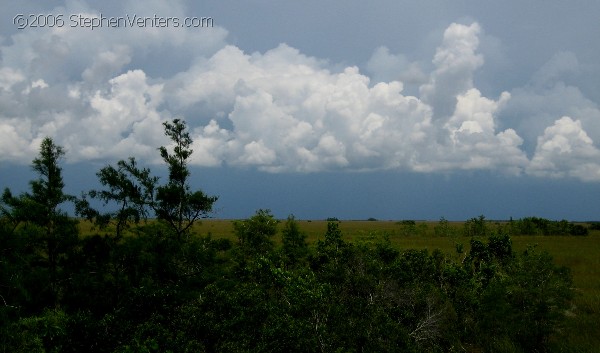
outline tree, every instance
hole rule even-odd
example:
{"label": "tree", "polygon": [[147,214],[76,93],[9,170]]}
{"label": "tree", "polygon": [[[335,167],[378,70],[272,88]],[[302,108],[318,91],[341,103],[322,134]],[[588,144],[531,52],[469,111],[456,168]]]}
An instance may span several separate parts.
{"label": "tree", "polygon": [[27,219],[26,200],[14,196],[9,188],[5,188],[5,189],[0,200],[0,224],[5,225],[10,225],[11,233],[14,233],[19,224]]}
{"label": "tree", "polygon": [[344,242],[342,238],[342,233],[339,227],[339,222],[333,221],[328,221],[327,226],[327,230],[324,237],[324,241],[319,240],[317,245],[319,249],[323,248],[330,247],[336,250],[336,251],[343,246],[344,246]]}
{"label": "tree", "polygon": [[306,234],[300,231],[298,224],[293,215],[289,215],[282,231],[282,250],[286,260],[288,263],[293,265],[298,263],[301,259],[307,257],[309,250],[306,241]]}
{"label": "tree", "polygon": [[[39,178],[30,182],[32,194],[24,196],[34,202],[32,203],[37,212],[31,214],[30,220],[34,223],[45,228],[45,236],[48,260],[50,266],[51,286],[55,286],[58,256],[61,240],[67,240],[58,238],[61,235],[67,236],[59,230],[63,226],[68,225],[72,222],[64,211],[59,209],[59,205],[67,201],[73,200],[73,197],[64,193],[63,189],[65,185],[63,181],[61,168],[58,163],[64,155],[64,151],[62,147],[55,145],[51,138],[45,137],[41,144],[39,157],[34,159],[32,163],[32,169],[39,174]],[[57,288],[53,288],[55,292]]]}
{"label": "tree", "polygon": [[101,183],[108,189],[90,191],[89,195],[93,198],[104,200],[105,204],[112,202],[118,202],[119,206],[117,211],[102,215],[98,212],[91,209],[84,200],[81,204],[80,213],[90,218],[95,218],[97,223],[105,224],[112,219],[116,220],[118,238],[131,220],[137,224],[141,219],[146,219],[151,210],[158,220],[165,222],[175,235],[176,239],[180,239],[186,233],[199,218],[207,217],[219,197],[213,196],[208,196],[201,191],[191,191],[189,183],[190,174],[188,163],[193,151],[191,148],[192,140],[187,130],[185,122],[179,119],[175,119],[171,122],[164,122],[165,133],[175,145],[171,153],[164,145],[159,148],[160,154],[169,169],[169,179],[165,185],[158,185],[159,178],[152,176],[148,168],[140,169],[137,165],[135,158],[130,157],[128,161],[121,160],[117,163],[117,167],[108,166],[100,170],[97,174]]}
{"label": "tree", "polygon": [[1,215],[12,223],[14,228],[21,222],[25,222],[29,221],[45,228],[47,236],[52,234],[58,218],[64,214],[58,206],[67,201],[73,201],[73,197],[63,192],[64,184],[62,177],[62,170],[58,164],[64,155],[64,150],[59,146],[55,145],[51,138],[45,137],[41,143],[39,156],[32,161],[32,168],[39,176],[39,179],[30,181],[31,193],[25,193],[17,197],[13,196],[10,190],[6,188],[2,196],[2,203],[5,205],[0,207]]}
{"label": "tree", "polygon": [[193,151],[191,148],[192,140],[186,130],[186,125],[184,121],[175,118],[172,122],[164,122],[165,133],[175,145],[171,154],[164,145],[159,148],[160,154],[167,165],[169,170],[169,182],[165,185],[158,187],[154,209],[158,219],[165,221],[176,233],[177,238],[181,237],[194,223],[198,219],[206,216],[212,211],[212,207],[218,198],[214,196],[207,196],[201,191],[190,191],[189,181],[190,173],[188,166],[189,159]]}
{"label": "tree", "polygon": [[41,141],[39,156],[32,161],[32,169],[39,175],[38,179],[30,181],[31,192],[23,194],[17,197],[12,195],[9,189],[5,190],[2,196],[2,214],[11,221],[14,231],[20,223],[26,223],[36,226],[41,232],[40,240],[42,241],[45,261],[48,265],[51,292],[55,300],[58,293],[57,282],[57,276],[59,257],[66,254],[77,240],[77,230],[75,226],[76,222],[68,217],[65,211],[60,209],[60,205],[68,201],[74,201],[74,197],[65,193],[63,189],[65,185],[62,176],[62,169],[59,164],[65,153],[62,147],[55,144],[49,136]]}
{"label": "tree", "polygon": [[85,197],[77,203],[77,213],[89,219],[94,219],[97,225],[104,228],[112,220],[116,220],[116,238],[120,240],[123,230],[127,228],[130,222],[139,223],[141,219],[147,219],[149,212],[148,206],[153,203],[156,185],[159,177],[152,177],[148,168],[139,169],[135,158],[131,157],[126,161],[122,160],[118,162],[116,168],[110,165],[103,168],[97,173],[100,183],[108,189],[102,190],[93,190],[88,193],[90,197],[102,200],[105,206],[112,201],[119,204],[116,211],[103,214],[91,208]]}
{"label": "tree", "polygon": [[[531,247],[519,254],[512,254],[503,266],[495,266],[493,275],[485,286],[479,289],[479,307],[476,313],[476,321],[474,326],[479,332],[476,336],[484,346],[489,346],[489,351],[495,351],[494,346],[499,342],[508,341],[525,352],[547,351],[548,342],[550,335],[560,329],[566,311],[571,305],[573,294],[571,273],[568,268],[558,266],[552,262],[552,258],[548,253]],[[496,248],[490,240],[489,251],[493,252]]]}
{"label": "tree", "polygon": [[278,222],[271,213],[270,210],[259,209],[252,218],[242,221],[233,222],[234,232],[237,236],[240,247],[246,251],[258,253],[265,253],[270,252],[273,248],[273,243],[271,239],[277,232],[277,226]]}
{"label": "tree", "polygon": [[434,234],[437,236],[452,236],[456,235],[456,231],[450,225],[449,221],[443,217],[441,217],[438,223],[434,228]]}

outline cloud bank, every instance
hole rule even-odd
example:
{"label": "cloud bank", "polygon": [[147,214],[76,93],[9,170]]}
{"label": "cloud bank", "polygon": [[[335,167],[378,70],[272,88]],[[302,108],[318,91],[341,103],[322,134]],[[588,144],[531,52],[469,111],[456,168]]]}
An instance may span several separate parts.
{"label": "cloud bank", "polygon": [[[570,177],[588,181],[600,181],[600,151],[596,145],[600,137],[600,109],[577,89],[562,80],[577,70],[578,62],[573,53],[559,53],[533,74],[529,86],[512,88],[496,97],[487,97],[473,84],[478,70],[486,63],[483,55],[478,52],[482,28],[477,22],[468,25],[453,23],[446,28],[432,60],[433,70],[428,74],[401,54],[391,54],[387,48],[379,47],[366,65],[373,79],[354,66],[335,69],[325,60],[308,56],[285,43],[265,52],[247,53],[227,42],[227,30],[218,27],[203,29],[99,29],[92,31],[79,28],[25,29],[0,45],[0,161],[29,163],[44,136],[50,136],[67,149],[69,161],[114,160],[134,156],[155,163],[157,146],[169,143],[163,135],[161,121],[182,116],[190,125],[194,142],[193,164],[205,166],[227,165],[256,168],[268,172],[316,172],[328,170],[360,171],[397,169],[421,172],[443,172],[459,170],[488,170],[517,175],[524,174],[545,177]],[[97,15],[98,11],[74,2],[56,11]],[[418,96],[404,93],[405,84],[418,85]]]}

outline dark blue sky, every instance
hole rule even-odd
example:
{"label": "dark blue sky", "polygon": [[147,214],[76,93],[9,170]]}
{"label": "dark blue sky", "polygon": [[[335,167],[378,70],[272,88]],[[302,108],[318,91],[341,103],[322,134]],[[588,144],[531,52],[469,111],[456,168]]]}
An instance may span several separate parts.
{"label": "dark blue sky", "polygon": [[[215,218],[247,218],[260,208],[270,209],[279,219],[293,213],[298,219],[324,219],[332,216],[341,219],[365,219],[372,217],[383,220],[415,219],[420,220],[437,220],[442,216],[450,220],[463,220],[483,215],[488,219],[504,219],[536,216],[559,220],[563,219],[584,221],[600,220],[600,204],[597,197],[600,192],[600,185],[561,179],[555,180],[542,180],[532,177],[515,177],[495,176],[488,172],[480,172],[446,175],[390,171],[381,173],[369,172],[356,173],[332,172],[307,174],[293,173],[269,174],[250,169],[230,168],[192,168],[192,187],[220,197],[216,207]],[[95,174],[102,166],[83,164],[64,165],[63,173],[67,192],[76,195],[99,186]],[[28,190],[28,181],[36,177],[28,166],[13,165],[0,167],[0,183],[4,186],[9,185],[15,193]],[[161,168],[154,167],[156,175],[161,175]]]}

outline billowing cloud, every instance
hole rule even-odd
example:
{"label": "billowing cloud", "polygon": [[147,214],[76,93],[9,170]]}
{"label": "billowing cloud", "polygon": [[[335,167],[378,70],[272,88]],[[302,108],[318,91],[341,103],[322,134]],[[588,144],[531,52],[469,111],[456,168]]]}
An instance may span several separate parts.
{"label": "billowing cloud", "polygon": [[[584,105],[573,104],[583,110],[562,119],[552,118],[533,135],[521,134],[522,125],[499,119],[502,114],[519,112],[523,97],[554,91],[561,95],[559,78],[575,71],[567,69],[579,63],[569,52],[557,55],[535,75],[531,89],[523,88],[501,93],[495,98],[486,97],[474,84],[475,73],[485,62],[478,50],[481,29],[478,23],[468,25],[453,23],[446,29],[432,61],[434,68],[427,76],[420,65],[401,54],[393,54],[385,47],[377,48],[366,65],[372,79],[354,66],[338,67],[284,44],[263,52],[247,53],[235,45],[226,44],[226,29],[112,28],[94,30],[59,28],[35,31],[28,28],[16,34],[0,48],[0,160],[30,162],[42,137],[50,135],[67,149],[69,160],[115,160],[133,155],[152,163],[156,161],[156,147],[170,142],[163,136],[161,122],[174,117],[184,117],[191,128],[195,151],[192,163],[205,166],[230,165],[255,168],[269,172],[315,172],[327,170],[368,170],[399,169],[426,172],[461,170],[494,170],[505,173],[576,177],[585,180],[600,180],[597,163],[598,149],[594,146],[597,108],[590,100]],[[98,17],[98,12],[83,2],[74,2],[59,11]],[[124,2],[123,9],[145,13],[133,2]],[[171,10],[183,17],[186,9],[177,1]],[[527,158],[527,140],[536,146],[531,158]],[[416,87],[414,96],[405,92],[405,84]]]}
{"label": "billowing cloud", "polygon": [[[433,107],[417,97],[403,94],[403,83],[398,81],[382,82],[372,85],[370,79],[351,66],[339,73],[329,72],[319,60],[305,56],[285,44],[263,54],[248,55],[234,47],[226,47],[210,58],[176,77],[177,87],[171,97],[182,108],[212,101],[217,118],[211,120],[209,130],[200,130],[196,137],[199,145],[209,144],[218,150],[223,163],[254,165],[263,170],[315,171],[340,168],[354,170],[403,168],[411,170],[428,171],[463,169],[498,169],[518,174],[528,161],[518,146],[523,142],[514,130],[496,131],[495,114],[511,95],[503,93],[498,102],[482,97],[480,92],[472,87],[471,75],[480,60],[474,53],[475,64],[465,68],[464,60],[445,58],[465,52],[471,57],[478,42],[472,38],[478,30],[478,25],[464,26],[454,24],[448,29],[434,61],[438,66],[425,90],[440,95],[444,92],[454,95],[454,113],[438,119],[439,125],[433,124]],[[452,43],[462,43],[461,34],[470,45],[450,55]],[[216,140],[213,132],[223,130],[222,126],[232,126]],[[466,80],[460,75],[450,73],[468,71]],[[252,158],[248,151],[256,151],[256,156]],[[445,86],[440,89],[435,85],[440,82]],[[460,82],[450,83],[454,78]],[[452,86],[452,93],[446,92]]]}
{"label": "billowing cloud", "polygon": [[442,166],[446,169],[496,169],[515,174],[520,174],[522,170],[527,164],[527,159],[520,147],[523,141],[513,129],[496,132],[495,114],[510,98],[510,94],[504,92],[497,101],[482,97],[480,92],[474,88],[458,96],[455,111],[445,124],[444,128],[450,141],[439,147],[437,158],[431,158],[435,164],[430,164],[424,169],[434,170]]}
{"label": "billowing cloud", "polygon": [[546,128],[543,135],[538,138],[537,148],[527,171],[533,175],[556,177],[563,177],[568,176],[590,181],[595,181],[600,180],[600,150],[594,146],[593,141],[582,128],[581,121],[566,117],[556,120],[552,126]]}
{"label": "billowing cloud", "polygon": [[500,114],[500,123],[504,126],[509,125],[520,132],[521,136],[528,142],[524,147],[528,153],[532,154],[536,147],[538,137],[544,134],[547,127],[553,124],[559,117],[568,116],[580,122],[583,129],[594,141],[600,141],[600,108],[597,103],[587,98],[581,90],[571,83],[582,71],[577,57],[572,52],[559,52],[546,62],[532,75],[531,81],[527,86],[515,88],[511,92],[511,99]]}
{"label": "billowing cloud", "polygon": [[438,47],[433,60],[435,71],[431,74],[429,83],[421,86],[420,91],[422,99],[433,107],[435,116],[439,118],[447,117],[453,110],[456,104],[456,97],[460,94],[473,87],[473,78],[475,70],[482,66],[484,62],[483,55],[476,53],[479,42],[480,27],[476,22],[468,26],[453,23],[445,30],[442,45]]}

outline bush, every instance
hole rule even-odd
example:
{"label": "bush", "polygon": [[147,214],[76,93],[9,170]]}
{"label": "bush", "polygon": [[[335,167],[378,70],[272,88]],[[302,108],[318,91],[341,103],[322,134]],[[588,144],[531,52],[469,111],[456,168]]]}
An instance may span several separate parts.
{"label": "bush", "polygon": [[434,228],[434,232],[435,236],[455,236],[457,232],[454,228],[450,226],[449,221],[447,220],[443,217],[441,217],[438,223]]}
{"label": "bush", "polygon": [[464,225],[464,235],[470,237],[480,237],[488,235],[488,230],[486,225],[485,216],[481,215],[476,218],[472,218],[466,221]]}

